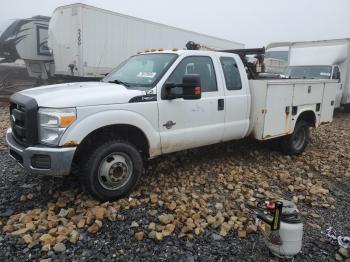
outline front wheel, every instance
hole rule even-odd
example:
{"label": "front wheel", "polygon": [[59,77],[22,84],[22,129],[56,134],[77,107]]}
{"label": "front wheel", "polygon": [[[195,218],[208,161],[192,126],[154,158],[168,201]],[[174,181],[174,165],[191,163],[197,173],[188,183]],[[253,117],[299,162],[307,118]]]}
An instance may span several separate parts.
{"label": "front wheel", "polygon": [[283,137],[281,141],[281,147],[283,152],[289,155],[299,155],[303,152],[307,145],[309,141],[310,134],[309,127],[308,123],[303,120],[301,120],[296,123],[293,134]]}
{"label": "front wheel", "polygon": [[89,192],[96,197],[105,201],[114,200],[118,198],[123,197],[130,193],[136,184],[141,175],[143,168],[143,163],[142,158],[138,150],[131,144],[125,141],[113,140],[105,143],[99,146],[92,151],[86,159],[81,176],[82,181]]}

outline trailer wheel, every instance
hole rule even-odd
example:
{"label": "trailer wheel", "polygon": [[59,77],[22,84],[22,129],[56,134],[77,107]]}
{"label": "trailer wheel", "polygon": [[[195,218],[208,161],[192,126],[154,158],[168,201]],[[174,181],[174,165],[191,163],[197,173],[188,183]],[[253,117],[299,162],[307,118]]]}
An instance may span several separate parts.
{"label": "trailer wheel", "polygon": [[82,170],[81,179],[84,185],[89,192],[96,197],[104,201],[113,200],[125,196],[132,191],[141,175],[143,168],[143,163],[142,158],[137,148],[128,142],[117,140],[111,140],[95,148],[88,156]]}
{"label": "trailer wheel", "polygon": [[349,113],[350,113],[350,104],[345,104],[344,107],[344,112]]}
{"label": "trailer wheel", "polygon": [[289,155],[299,155],[303,152],[307,145],[309,141],[310,132],[309,130],[309,126],[307,122],[303,120],[299,120],[296,124],[293,134],[283,137],[281,141],[281,147],[283,152]]}

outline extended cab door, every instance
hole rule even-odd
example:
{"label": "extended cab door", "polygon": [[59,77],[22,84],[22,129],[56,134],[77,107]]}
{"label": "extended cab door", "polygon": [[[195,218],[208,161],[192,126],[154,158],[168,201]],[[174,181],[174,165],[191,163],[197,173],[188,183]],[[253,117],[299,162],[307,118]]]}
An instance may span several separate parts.
{"label": "extended cab door", "polygon": [[222,69],[224,90],[225,94],[225,124],[223,140],[225,141],[243,138],[247,134],[249,127],[250,103],[251,99],[248,81],[244,66],[240,59],[237,55],[229,54],[221,54],[219,58]]}
{"label": "extended cab door", "polygon": [[[222,82],[218,80],[217,72],[221,69],[214,55],[200,55],[199,51],[197,55],[193,55],[180,57],[169,72],[165,77],[166,80],[162,82],[158,92],[159,127],[161,140],[162,152],[167,153],[201,146],[220,142],[223,136],[225,115],[224,104],[224,98]],[[161,97],[160,93],[164,90],[164,83],[182,83],[182,79],[185,74],[199,74],[201,79],[202,98],[195,100],[186,100],[179,98],[171,100],[167,100]]]}

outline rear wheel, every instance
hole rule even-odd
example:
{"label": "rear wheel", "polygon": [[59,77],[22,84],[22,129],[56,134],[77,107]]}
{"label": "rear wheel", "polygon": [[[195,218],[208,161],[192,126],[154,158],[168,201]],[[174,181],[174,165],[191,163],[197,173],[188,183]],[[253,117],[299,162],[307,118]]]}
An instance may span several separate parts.
{"label": "rear wheel", "polygon": [[296,124],[293,134],[283,137],[281,141],[281,147],[283,152],[290,155],[298,155],[302,153],[308,144],[310,135],[309,126],[307,122],[303,120],[299,120]]}
{"label": "rear wheel", "polygon": [[82,181],[89,192],[99,199],[107,201],[116,199],[127,195],[133,189],[141,175],[143,167],[142,157],[136,147],[126,141],[112,140],[99,146],[92,151],[86,159],[81,176]]}

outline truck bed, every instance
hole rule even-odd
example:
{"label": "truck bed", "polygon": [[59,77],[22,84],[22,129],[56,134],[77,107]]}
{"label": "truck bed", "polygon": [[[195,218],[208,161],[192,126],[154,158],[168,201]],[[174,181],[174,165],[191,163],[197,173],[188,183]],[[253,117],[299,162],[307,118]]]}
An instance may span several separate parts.
{"label": "truck bed", "polygon": [[250,116],[251,121],[250,132],[255,139],[261,140],[265,140],[285,135],[291,134],[293,130],[298,117],[303,111],[310,110],[316,113],[315,127],[323,123],[331,122],[333,118],[334,104],[337,89],[339,88],[340,83],[334,80],[282,80],[249,80],[252,99],[251,113]]}

